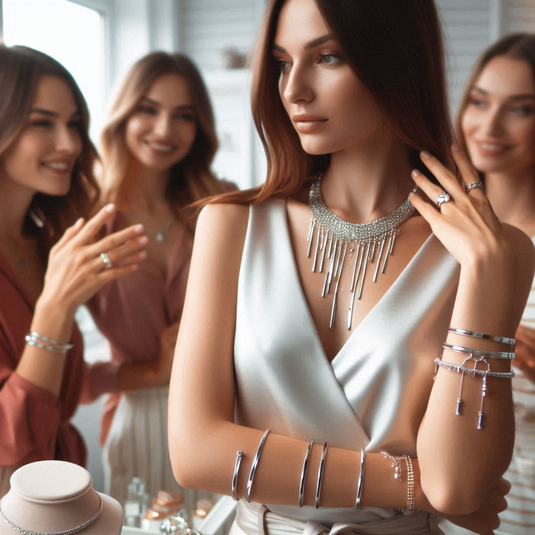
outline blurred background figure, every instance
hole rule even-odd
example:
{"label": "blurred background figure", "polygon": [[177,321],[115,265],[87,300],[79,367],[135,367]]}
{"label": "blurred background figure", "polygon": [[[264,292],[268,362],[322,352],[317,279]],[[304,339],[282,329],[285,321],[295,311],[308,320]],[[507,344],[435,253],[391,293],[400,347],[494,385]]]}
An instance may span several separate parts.
{"label": "blurred background figure", "polygon": [[[517,33],[505,37],[485,51],[474,68],[461,101],[456,126],[459,143],[469,154],[473,164],[480,173],[488,198],[501,221],[518,227],[535,241],[535,34]],[[504,476],[513,486],[507,498],[509,508],[500,515],[502,523],[496,533],[526,535],[535,533],[535,286],[531,292],[516,338],[516,358],[513,362],[517,374],[513,381],[516,423],[516,435],[514,455],[509,469]],[[467,533],[449,525],[442,527],[446,533]]]}
{"label": "blurred background figure", "polygon": [[198,69],[186,55],[155,52],[144,56],[131,68],[115,98],[101,138],[103,160],[102,191],[105,202],[115,202],[118,212],[108,232],[116,232],[133,224],[142,224],[149,238],[148,257],[134,276],[111,285],[91,302],[90,308],[98,327],[111,343],[112,361],[119,366],[125,363],[146,364],[146,375],[130,375],[127,369],[119,373],[118,394],[108,397],[102,422],[101,435],[107,492],[123,504],[131,477],[141,478],[149,495],[154,496],[161,490],[177,487],[170,465],[167,443],[167,411],[168,385],[174,349],[183,306],[197,214],[187,206],[208,196],[236,189],[233,184],[217,180],[210,169],[218,146],[210,99]]}

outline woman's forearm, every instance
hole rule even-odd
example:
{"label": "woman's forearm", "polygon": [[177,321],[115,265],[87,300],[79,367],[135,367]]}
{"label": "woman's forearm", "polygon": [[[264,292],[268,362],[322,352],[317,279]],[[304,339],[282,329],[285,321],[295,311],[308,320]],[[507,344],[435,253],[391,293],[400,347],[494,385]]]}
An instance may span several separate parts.
{"label": "woman's forearm", "polygon": [[[55,395],[59,395],[61,388],[65,363],[69,354],[52,352],[33,346],[26,345],[18,365],[15,371],[23,378]],[[69,311],[58,303],[41,298],[37,302],[31,326],[31,330],[49,338],[65,343],[70,342],[74,320],[74,313]]]}
{"label": "woman's forearm", "polygon": [[[478,418],[482,397],[482,377],[464,376],[462,396],[460,392],[461,374],[439,367],[426,413],[418,434],[417,451],[422,473],[422,486],[432,505],[440,510],[453,513],[467,512],[478,507],[486,492],[505,471],[509,463],[514,441],[514,419],[510,379],[488,378],[488,394],[484,397],[483,414],[483,429],[477,429]],[[514,254],[497,254],[484,261],[462,267],[458,290],[450,326],[493,335],[513,337],[519,320],[522,306],[515,297],[523,294],[525,290],[517,288],[517,267]],[[509,346],[450,333],[447,338],[448,343],[486,350],[511,351]],[[491,371],[510,372],[510,360],[488,359]],[[444,350],[443,360],[459,366],[467,356]],[[457,400],[461,395],[463,401],[461,415],[456,415]],[[467,361],[465,367],[474,367],[473,361]],[[480,363],[477,369],[486,369],[485,363]]]}

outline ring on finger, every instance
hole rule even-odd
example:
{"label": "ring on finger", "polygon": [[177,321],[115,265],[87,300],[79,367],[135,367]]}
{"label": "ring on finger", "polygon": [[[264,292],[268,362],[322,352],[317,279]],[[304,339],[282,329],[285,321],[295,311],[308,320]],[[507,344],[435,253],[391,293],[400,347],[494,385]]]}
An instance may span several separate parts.
{"label": "ring on finger", "polygon": [[105,269],[110,269],[114,266],[113,265],[107,253],[104,252],[100,254],[100,257],[105,266]]}
{"label": "ring on finger", "polygon": [[451,202],[451,198],[449,194],[445,191],[443,191],[438,197],[436,201],[436,205],[439,210],[441,209],[441,205],[445,203]]}
{"label": "ring on finger", "polygon": [[476,181],[468,184],[465,188],[465,192],[468,193],[473,189],[477,189],[478,188],[484,190],[484,185],[482,181]]}

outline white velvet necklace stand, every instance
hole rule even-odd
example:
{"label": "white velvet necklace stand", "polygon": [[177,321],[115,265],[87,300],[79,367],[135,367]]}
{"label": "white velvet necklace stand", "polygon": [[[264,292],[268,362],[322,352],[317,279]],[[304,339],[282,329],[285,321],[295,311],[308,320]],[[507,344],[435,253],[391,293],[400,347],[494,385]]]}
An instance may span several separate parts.
{"label": "white velvet necklace stand", "polygon": [[[9,535],[60,534],[79,533],[83,535],[120,535],[123,523],[123,512],[119,503],[109,496],[96,492],[92,487],[92,479],[88,471],[77,465],[61,461],[42,461],[26,465],[18,469],[10,478],[11,489],[0,502],[0,535]],[[101,510],[91,525],[85,525]]]}

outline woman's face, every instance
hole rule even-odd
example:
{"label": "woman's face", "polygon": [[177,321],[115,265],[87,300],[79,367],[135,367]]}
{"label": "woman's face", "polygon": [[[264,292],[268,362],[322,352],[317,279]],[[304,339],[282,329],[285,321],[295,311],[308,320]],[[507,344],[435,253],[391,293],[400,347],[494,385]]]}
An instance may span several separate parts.
{"label": "woman's face", "polygon": [[175,74],[168,74],[160,77],[152,85],[126,123],[126,144],[131,153],[140,163],[148,168],[162,171],[167,170],[182,160],[189,154],[197,134],[197,124],[192,101],[188,85],[184,78]]}
{"label": "woman's face", "polygon": [[80,133],[80,114],[71,90],[65,81],[57,77],[45,76],[39,80],[34,100],[23,130],[0,158],[0,173],[2,177],[32,191],[54,196],[61,196],[67,194],[70,188],[73,169],[77,158],[82,150],[82,141]]}
{"label": "woman's face", "polygon": [[331,37],[314,0],[287,0],[280,13],[273,48],[273,54],[281,69],[279,84],[280,95],[285,109],[300,138],[304,150],[310,154],[327,154],[365,143],[373,139],[386,125],[373,98],[344,59],[338,42]]}
{"label": "woman's face", "polygon": [[477,169],[483,173],[523,171],[530,168],[535,170],[535,82],[531,69],[525,61],[513,59],[505,56],[499,56],[494,58],[486,65],[470,91],[469,100],[463,115],[461,125],[471,159]]}

